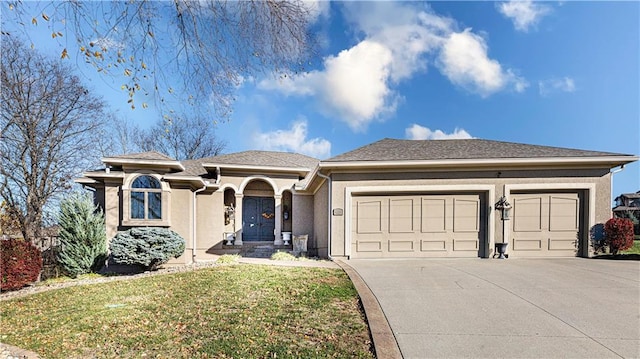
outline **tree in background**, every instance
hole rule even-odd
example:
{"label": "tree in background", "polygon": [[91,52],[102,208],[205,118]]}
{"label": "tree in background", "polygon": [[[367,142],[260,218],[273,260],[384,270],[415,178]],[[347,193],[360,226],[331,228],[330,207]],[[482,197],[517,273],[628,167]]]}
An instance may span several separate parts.
{"label": "tree in background", "polygon": [[0,80],[1,86],[0,97],[2,105],[0,111],[0,195],[15,215],[25,239],[34,239],[40,236],[47,206],[60,194],[69,190],[72,179],[79,174],[81,169],[86,169],[95,148],[92,136],[98,133],[102,125],[103,111],[103,101],[92,95],[68,67],[55,60],[44,57],[34,50],[29,49],[16,39],[5,39],[2,43]]}
{"label": "tree in background", "polygon": [[181,161],[220,155],[226,144],[222,141],[218,140],[215,135],[215,124],[211,120],[201,116],[196,115],[172,121],[163,120],[155,123],[152,127],[147,130],[142,130],[137,133],[136,141],[139,145],[142,151],[157,151],[163,153]]}
{"label": "tree in background", "polygon": [[89,193],[82,193],[76,192],[64,199],[61,203],[58,221],[59,227],[60,250],[57,254],[57,260],[59,265],[67,275],[74,278],[81,274],[100,271],[107,257],[107,241],[104,217],[98,206],[94,206],[93,201]]}
{"label": "tree in background", "polygon": [[14,208],[9,206],[5,200],[0,203],[0,236],[7,235],[7,236],[14,235],[21,233],[20,227],[20,223],[18,219],[20,215],[19,211]]}
{"label": "tree in background", "polygon": [[[220,119],[229,115],[237,86],[246,78],[265,70],[282,76],[303,68],[314,44],[309,28],[319,13],[319,3],[301,0],[281,1],[200,1],[184,0],[162,1],[141,0],[119,1],[69,1],[13,1],[3,3],[2,32],[3,36],[11,36],[16,32],[30,33],[28,27],[46,26],[60,46],[60,57],[90,63],[99,73],[124,78],[122,89],[128,93],[130,106],[135,109],[135,95],[139,93],[146,95],[153,93],[159,105],[189,103],[207,114],[212,106]],[[171,111],[165,111],[166,116],[171,116]]]}

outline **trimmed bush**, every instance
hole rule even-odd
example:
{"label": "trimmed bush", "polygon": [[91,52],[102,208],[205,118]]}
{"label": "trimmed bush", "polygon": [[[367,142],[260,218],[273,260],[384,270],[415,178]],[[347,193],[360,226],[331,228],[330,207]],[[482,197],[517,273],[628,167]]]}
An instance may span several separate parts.
{"label": "trimmed bush", "polygon": [[166,228],[152,227],[141,227],[139,228],[133,228],[126,231],[120,232],[111,240],[110,247],[111,255],[115,263],[122,264],[143,266],[145,269],[152,270],[165,263],[171,258],[176,258],[183,254],[185,247],[185,240],[178,234]]}
{"label": "trimmed bush", "polygon": [[634,234],[633,222],[629,219],[625,218],[610,218],[605,224],[605,242],[609,247],[611,253],[615,255],[620,251],[628,249],[633,246]]}
{"label": "trimmed bush", "polygon": [[15,290],[19,289],[33,282],[37,281],[42,269],[42,257],[39,249],[27,241],[16,239],[10,239],[8,240],[0,240],[0,290],[4,291]]}
{"label": "trimmed bush", "polygon": [[58,221],[60,228],[59,237],[61,244],[57,257],[58,264],[67,275],[74,278],[79,275],[99,271],[104,264],[107,257],[107,240],[104,216],[98,206],[94,206],[91,196],[87,193],[75,193],[61,202]]}

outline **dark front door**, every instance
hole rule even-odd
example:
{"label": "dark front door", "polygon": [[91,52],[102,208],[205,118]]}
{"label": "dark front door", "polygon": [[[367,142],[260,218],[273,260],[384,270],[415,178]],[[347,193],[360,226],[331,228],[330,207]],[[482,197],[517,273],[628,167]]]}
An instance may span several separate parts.
{"label": "dark front door", "polygon": [[242,235],[243,241],[274,241],[275,217],[275,202],[274,198],[266,197],[243,197],[243,233]]}

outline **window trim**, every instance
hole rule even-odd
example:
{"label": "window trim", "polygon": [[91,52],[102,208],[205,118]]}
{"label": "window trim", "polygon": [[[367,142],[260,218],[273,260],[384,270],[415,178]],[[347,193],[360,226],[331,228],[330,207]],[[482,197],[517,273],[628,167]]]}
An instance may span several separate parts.
{"label": "window trim", "polygon": [[[123,199],[121,205],[122,211],[121,226],[153,226],[170,227],[170,188],[168,183],[162,180],[160,176],[152,173],[139,172],[130,175],[123,185],[121,198]],[[148,219],[148,209],[149,193],[160,193],[160,212],[161,218],[157,219]],[[144,193],[144,214],[145,218],[132,218],[132,196],[134,192]],[[160,189],[152,188],[133,188],[133,182],[142,176],[149,176],[156,180],[160,185]]]}

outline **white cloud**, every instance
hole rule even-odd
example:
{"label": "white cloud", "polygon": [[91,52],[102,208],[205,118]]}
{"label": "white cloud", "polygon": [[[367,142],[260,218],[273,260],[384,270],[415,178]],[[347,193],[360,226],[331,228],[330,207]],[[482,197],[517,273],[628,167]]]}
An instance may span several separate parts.
{"label": "white cloud", "polygon": [[312,23],[316,22],[320,18],[324,18],[329,17],[330,11],[330,0],[303,0],[305,7],[308,12],[309,21]]}
{"label": "white cloud", "polygon": [[510,69],[504,70],[499,62],[488,57],[488,48],[484,39],[479,35],[472,33],[470,29],[466,29],[462,32],[452,33],[445,42],[440,53],[438,65],[440,69],[453,83],[485,97],[503,89],[511,84],[517,92],[522,92],[528,85],[524,79],[519,77]]}
{"label": "white cloud", "polygon": [[288,151],[305,154],[316,158],[323,159],[329,157],[331,150],[331,144],[328,140],[321,138],[307,139],[308,131],[308,123],[304,118],[293,123],[290,129],[284,130],[279,130],[263,133],[258,133],[253,136],[254,142],[261,150],[280,151]]}
{"label": "white cloud", "polygon": [[553,93],[562,92],[574,92],[576,89],[575,83],[573,79],[569,77],[564,77],[562,78],[555,78],[539,81],[539,93],[543,96],[547,96]]}
{"label": "white cloud", "polygon": [[365,40],[351,48],[344,50],[337,55],[326,58],[324,62],[324,71],[314,71],[276,81],[262,80],[258,86],[263,89],[275,89],[287,95],[307,96],[312,95],[317,97],[321,103],[321,110],[329,115],[336,115],[341,120],[345,122],[355,131],[364,130],[370,121],[386,113],[395,111],[396,98],[388,85],[392,54],[388,48],[376,42]]}
{"label": "white cloud", "polygon": [[510,87],[521,93],[529,84],[511,69],[505,68],[497,61],[488,57],[488,47],[483,38],[467,29],[459,33],[455,20],[435,14],[427,4],[385,1],[387,2],[345,2],[341,4],[346,21],[351,24],[356,36],[362,38],[356,45],[324,59],[323,68],[287,78],[262,80],[257,86],[264,90],[275,90],[288,96],[314,97],[321,112],[326,115],[344,122],[354,131],[365,131],[371,122],[384,119],[395,112],[398,104],[402,99],[395,89],[400,82],[410,79],[418,73],[427,71],[428,65],[437,59],[437,67],[452,83],[485,97]]}
{"label": "white cloud", "polygon": [[511,19],[516,30],[527,32],[530,28],[536,26],[540,19],[544,16],[551,12],[551,8],[550,7],[540,3],[535,3],[530,0],[513,0],[511,1],[497,4],[498,11],[506,17]]}
{"label": "white cloud", "polygon": [[414,140],[437,140],[460,139],[471,139],[473,138],[468,132],[463,129],[456,128],[452,133],[446,133],[440,130],[432,130],[426,127],[416,124],[412,124],[411,126],[405,129],[405,135],[407,139]]}

